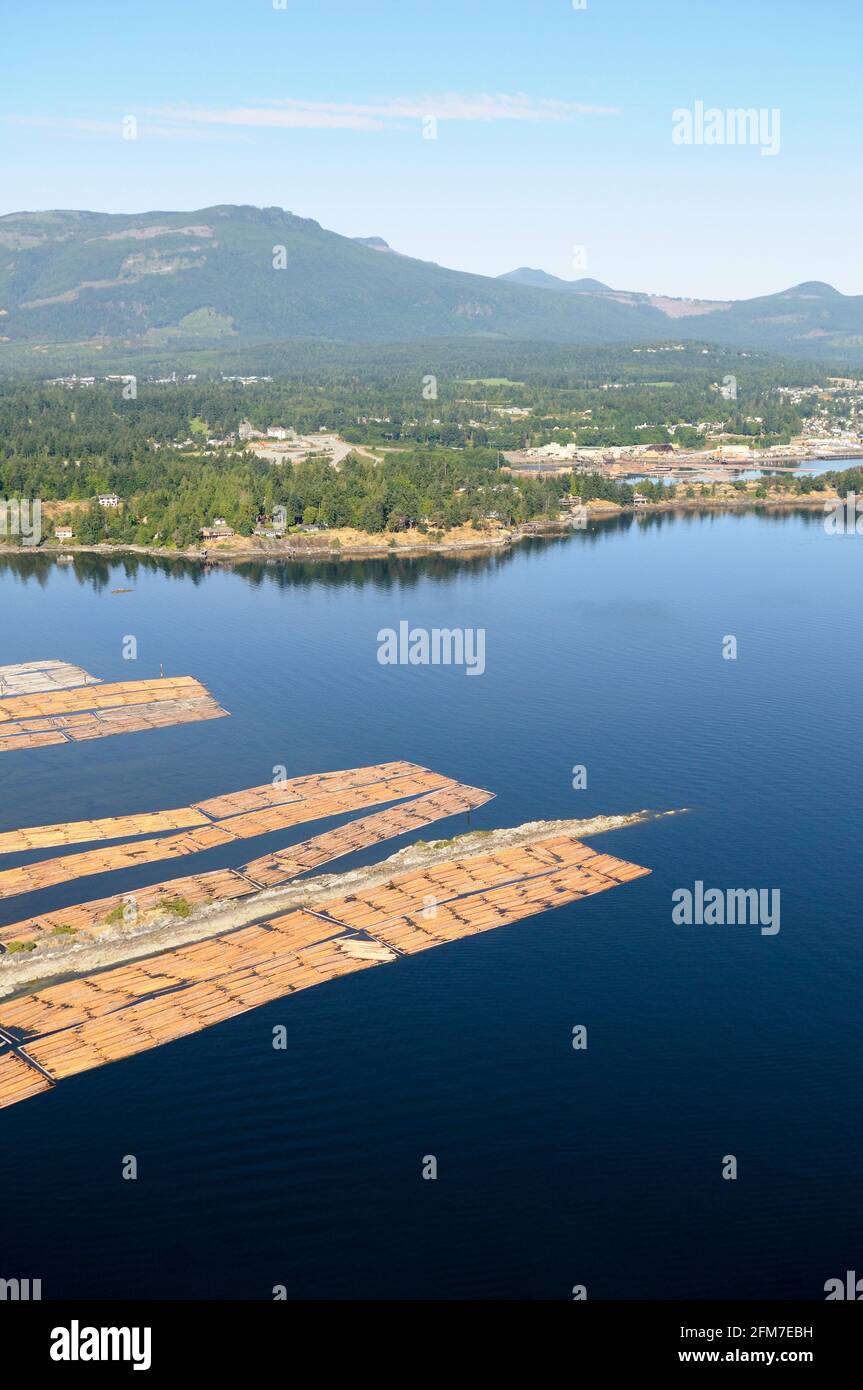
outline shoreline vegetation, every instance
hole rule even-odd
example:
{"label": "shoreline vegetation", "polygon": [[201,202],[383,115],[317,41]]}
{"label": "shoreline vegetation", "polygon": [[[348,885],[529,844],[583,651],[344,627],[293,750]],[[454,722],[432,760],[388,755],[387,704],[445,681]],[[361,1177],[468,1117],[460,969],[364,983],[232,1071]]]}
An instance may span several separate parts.
{"label": "shoreline vegetation", "polygon": [[[0,555],[49,557],[59,561],[80,554],[107,556],[139,555],[160,559],[180,559],[208,565],[255,562],[327,561],[457,555],[508,549],[530,539],[563,537],[590,525],[628,516],[641,517],[682,513],[819,510],[844,495],[834,486],[825,486],[812,494],[771,490],[766,496],[755,496],[755,489],[739,494],[710,495],[706,490],[695,496],[671,496],[663,500],[622,503],[600,498],[586,501],[581,519],[563,513],[513,525],[458,526],[442,533],[422,532],[413,528],[395,534],[362,532],[347,528],[322,529],[313,535],[289,534],[280,539],[238,536],[185,547],[164,547],[119,541],[84,543],[47,539],[35,547],[0,538]],[[846,491],[854,491],[852,478]]]}
{"label": "shoreline vegetation", "polygon": [[[414,356],[362,360],[351,374],[335,366],[290,378],[156,379],[77,377],[0,384],[0,553],[73,556],[77,553],[124,554],[212,563],[467,554],[500,551],[536,536],[553,536],[615,518],[671,512],[819,507],[846,492],[863,493],[863,380],[827,376],[824,370],[724,353],[633,349],[580,352],[551,364],[521,354],[504,376],[419,374]],[[820,439],[822,474],[794,473],[771,464],[816,458]]]}

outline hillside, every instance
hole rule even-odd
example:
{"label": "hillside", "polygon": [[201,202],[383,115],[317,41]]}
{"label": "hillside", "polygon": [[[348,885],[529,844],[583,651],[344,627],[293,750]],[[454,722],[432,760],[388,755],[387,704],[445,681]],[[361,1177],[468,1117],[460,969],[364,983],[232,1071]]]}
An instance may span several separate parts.
{"label": "hillside", "polygon": [[592,278],[567,281],[527,267],[496,278],[459,272],[393,252],[381,237],[348,238],[278,208],[223,205],[186,213],[156,211],[128,216],[76,211],[10,214],[0,219],[0,362],[7,366],[32,365],[74,346],[79,365],[96,362],[100,350],[161,355],[208,349],[220,360],[255,345],[316,341],[322,343],[392,342],[541,343],[587,346],[685,340],[780,353],[858,360],[863,356],[863,297],[845,297],[828,285],[813,281],[776,294],[738,302],[686,300],[613,289]]}
{"label": "hillside", "polygon": [[563,280],[542,270],[521,267],[498,278],[504,282],[535,287],[576,297],[581,301],[612,303],[637,309],[654,309],[666,320],[665,329],[657,332],[658,338],[672,333],[677,337],[738,347],[816,355],[827,351],[859,358],[863,353],[863,296],[845,296],[825,282],[807,282],[771,295],[737,301],[698,300],[615,289],[594,279]]}
{"label": "hillside", "polygon": [[824,282],[806,282],[775,294],[731,303],[724,312],[688,318],[686,326],[689,335],[706,336],[708,332],[714,342],[794,350],[810,354],[824,348],[840,353],[848,348],[859,354],[863,351],[863,296],[845,296]]}
{"label": "hillside", "polygon": [[[9,343],[50,343],[125,338],[145,346],[247,343],[296,339],[421,341],[430,338],[493,337],[505,339],[593,343],[648,337],[661,326],[661,317],[648,308],[634,316],[619,304],[559,297],[382,251],[378,237],[369,245],[325,230],[317,223],[277,209],[221,206],[188,213],[153,212],[128,216],[66,211],[15,214],[0,218],[0,300],[2,335]],[[282,246],[284,267],[273,268]]]}
{"label": "hillside", "polygon": [[568,281],[539,269],[520,267],[516,270],[500,275],[499,279],[512,283],[573,293],[594,293],[613,296],[616,292],[600,281],[590,278]]}

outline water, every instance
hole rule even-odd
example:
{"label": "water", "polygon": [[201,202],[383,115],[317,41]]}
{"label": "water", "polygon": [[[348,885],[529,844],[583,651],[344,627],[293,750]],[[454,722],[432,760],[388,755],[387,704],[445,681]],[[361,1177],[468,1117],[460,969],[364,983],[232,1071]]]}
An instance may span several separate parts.
{"label": "water", "polygon": [[[816,477],[832,471],[844,471],[860,466],[861,460],[856,456],[845,459],[836,458],[812,461],[797,467],[779,467],[730,469],[723,472],[722,481],[747,481],[767,478],[779,480],[790,477]],[[682,486],[692,482],[717,482],[718,467],[714,465],[713,472],[695,473],[681,477],[665,475],[659,477],[652,474],[635,473],[626,475],[622,481],[633,484],[650,481],[659,482],[666,486],[674,484]]]}
{"label": "water", "polygon": [[[111,680],[186,672],[201,678],[232,713],[229,720],[0,757],[0,827],[167,807],[267,780],[279,763],[292,775],[408,757],[498,793],[472,820],[486,829],[538,818],[687,806],[691,813],[595,839],[593,844],[651,867],[650,877],[553,913],[308,991],[166,1047],[64,1082],[51,1093],[0,1113],[3,1276],[42,1277],[45,1297],[265,1298],[281,1283],[291,1297],[564,1298],[581,1282],[591,1298],[822,1298],[824,1281],[861,1265],[860,923],[856,837],[863,743],[859,587],[863,542],[826,536],[818,513],[632,517],[489,559],[242,568],[232,571],[83,557],[72,567],[27,557],[0,563],[1,662],[60,656]],[[484,626],[487,672],[378,666],[375,634],[405,618],[419,626]],[[698,879],[717,887],[780,887],[783,925],[773,938],[752,927],[674,927],[670,894]],[[0,903],[0,921],[162,877],[158,866]],[[274,843],[267,839],[198,857],[195,868],[242,862]],[[426,1154],[438,1156],[439,1181],[420,1180]],[[120,1179],[126,1154],[138,1156],[138,1182]],[[588,1051],[572,1051],[574,1025],[588,1026]],[[573,765],[587,765],[588,789],[571,790]],[[287,1026],[288,1051],[272,1050],[272,1027]],[[127,634],[139,640],[134,667],[120,656]],[[737,635],[738,661],[721,659],[725,635]],[[719,1176],[727,1154],[738,1157],[738,1181]],[[461,818],[441,823],[442,836],[462,830]]]}

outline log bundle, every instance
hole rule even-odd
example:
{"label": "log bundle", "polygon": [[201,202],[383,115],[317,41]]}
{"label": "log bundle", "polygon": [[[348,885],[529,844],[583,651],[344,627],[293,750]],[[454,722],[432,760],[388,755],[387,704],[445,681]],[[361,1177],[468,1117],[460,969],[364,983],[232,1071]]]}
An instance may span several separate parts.
{"label": "log bundle", "polygon": [[[0,695],[0,752],[10,752],[65,743],[72,743],[126,733],[223,717],[227,714],[202,684],[192,677],[181,677],[109,683],[96,682],[81,671],[86,683],[75,688],[59,688],[52,684],[43,685],[31,672],[29,683],[19,676],[17,693]],[[14,675],[8,678],[15,685]]]}
{"label": "log bundle", "polygon": [[298,910],[138,961],[45,988],[0,1004],[0,1034],[16,1051],[0,1056],[0,1107],[29,1097],[53,1082],[133,1055],[217,1024],[287,994],[521,920],[634,880],[650,871],[640,866],[595,852],[571,836],[557,836],[535,844],[442,863],[418,873],[396,875],[370,892],[330,901],[319,911]]}
{"label": "log bundle", "polygon": [[[331,818],[353,811],[435,792],[455,794],[454,811],[467,795],[474,798],[464,809],[488,799],[489,794],[470,789],[428,769],[409,765],[409,771],[394,775],[386,769],[372,780],[355,781],[355,773],[371,773],[371,769],[353,770],[328,784],[323,792],[312,786],[309,796],[285,792],[283,802],[271,798],[280,790],[270,784],[189,808],[155,814],[170,822],[190,827],[172,835],[54,857],[0,871],[0,900],[72,880],[182,857],[316,820]],[[83,837],[105,840],[142,832],[140,825],[147,817],[122,817],[93,822],[80,822],[17,831],[0,838],[0,847],[19,849],[36,847],[46,839],[56,843],[81,841]],[[248,798],[256,808],[238,812],[236,807],[248,804]],[[210,819],[217,807],[225,819]],[[269,872],[262,863],[261,873]]]}
{"label": "log bundle", "polygon": [[77,666],[58,660],[46,660],[10,665],[0,665],[0,698],[25,694],[37,694],[55,690],[61,690],[96,683],[98,679]]}
{"label": "log bundle", "polygon": [[45,913],[0,928],[0,944],[35,942],[50,935],[79,934],[85,937],[99,937],[109,928],[112,914],[132,908],[137,915],[162,910],[169,901],[180,899],[192,907],[218,900],[243,898],[261,889],[286,884],[299,875],[344,856],[429,825],[434,821],[478,808],[493,797],[488,791],[453,782],[444,787],[388,809],[366,816],[284,850],[248,862],[236,870],[222,869],[167,880],[123,896],[117,894]]}

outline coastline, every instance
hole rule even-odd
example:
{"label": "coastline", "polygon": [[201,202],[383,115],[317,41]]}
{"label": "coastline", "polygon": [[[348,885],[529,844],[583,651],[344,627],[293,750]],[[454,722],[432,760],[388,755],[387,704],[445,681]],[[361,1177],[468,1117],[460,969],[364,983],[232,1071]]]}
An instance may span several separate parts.
{"label": "coastline", "polygon": [[[110,556],[138,555],[167,560],[186,560],[208,565],[259,562],[324,561],[466,555],[505,549],[532,538],[562,536],[578,528],[566,515],[467,535],[468,527],[458,527],[449,540],[430,541],[420,537],[419,533],[400,533],[378,539],[377,534],[352,532],[347,540],[343,531],[322,531],[312,539],[292,538],[282,541],[242,537],[214,543],[205,548],[198,545],[180,549],[104,543],[85,545],[66,543],[50,539],[35,547],[10,545],[0,540],[0,556],[40,555],[56,559],[83,554]],[[652,514],[768,510],[823,510],[824,504],[840,496],[832,487],[817,493],[759,498],[752,496],[679,498],[628,506],[594,498],[586,504],[590,521],[608,521],[617,517]]]}
{"label": "coastline", "polygon": [[841,453],[826,452],[823,446],[813,443],[798,450],[750,450],[748,456],[733,459],[714,450],[683,452],[658,458],[624,453],[606,464],[608,475],[616,480],[623,481],[635,471],[649,478],[660,478],[680,473],[673,481],[688,482],[693,474],[713,472],[719,480],[741,470],[758,469],[793,475],[808,463],[835,463],[839,472],[843,463],[855,464],[863,460],[863,448],[851,444],[843,445]]}

